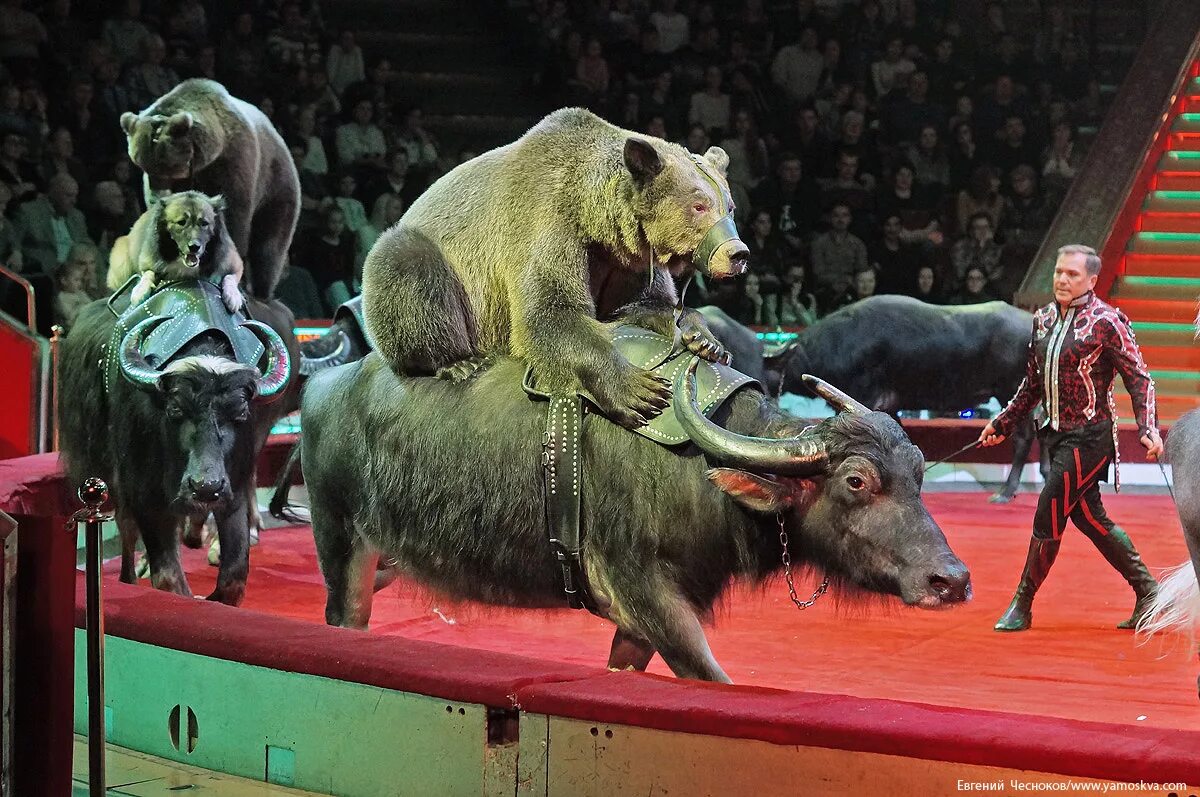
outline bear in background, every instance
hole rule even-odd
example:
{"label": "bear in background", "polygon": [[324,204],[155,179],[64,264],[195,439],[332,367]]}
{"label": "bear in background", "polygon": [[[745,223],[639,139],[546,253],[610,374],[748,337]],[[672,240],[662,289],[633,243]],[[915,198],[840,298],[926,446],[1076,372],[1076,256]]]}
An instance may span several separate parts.
{"label": "bear in background", "polygon": [[[610,419],[632,428],[643,424],[667,406],[671,386],[615,352],[606,320],[619,318],[669,336],[680,335],[687,348],[713,361],[727,356],[697,312],[679,310],[674,277],[691,275],[694,254],[707,277],[727,277],[745,271],[748,250],[732,229],[732,205],[725,173],[729,157],[716,146],[700,157],[663,140],[624,130],[581,108],[554,111],[515,142],[467,161],[436,181],[376,243],[364,263],[364,310],[367,329],[385,360],[401,375],[435,374],[461,379],[490,354],[513,354],[531,365],[539,390],[554,394],[585,390]],[[598,307],[595,286],[602,282],[608,307]],[[625,283],[631,288],[617,298],[610,287]]]}
{"label": "bear in background", "polygon": [[239,288],[243,272],[243,264],[224,221],[225,202],[221,196],[209,197],[194,190],[170,195],[155,203],[136,221],[129,234],[116,239],[110,257],[110,264],[106,284],[111,291],[119,290],[136,272],[141,275],[130,296],[131,304],[138,304],[161,283],[190,278],[204,279],[220,284],[223,303],[231,313],[239,311],[245,302]]}
{"label": "bear in background", "polygon": [[124,113],[120,122],[127,136],[129,156],[146,174],[147,205],[153,204],[155,195],[188,189],[225,197],[228,231],[245,264],[251,294],[269,301],[283,269],[299,215],[300,197],[299,178],[288,149],[268,118],[255,107],[230,95],[221,84],[201,78],[185,80],[139,114]]}

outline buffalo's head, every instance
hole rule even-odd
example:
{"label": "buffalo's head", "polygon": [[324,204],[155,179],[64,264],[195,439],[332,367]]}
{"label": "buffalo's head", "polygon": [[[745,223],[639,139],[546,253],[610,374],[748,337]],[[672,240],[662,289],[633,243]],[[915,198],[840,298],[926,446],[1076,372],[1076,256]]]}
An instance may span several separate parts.
{"label": "buffalo's head", "polygon": [[151,366],[141,352],[141,343],[161,318],[152,318],[138,324],[126,336],[119,349],[119,369],[124,378],[149,394],[161,416],[165,447],[177,455],[176,462],[182,464],[182,473],[175,485],[177,470],[164,466],[164,476],[169,480],[168,493],[175,492],[172,509],[182,515],[204,514],[230,501],[240,476],[230,474],[235,459],[243,470],[247,464],[241,460],[253,457],[245,448],[246,437],[241,428],[250,420],[252,402],[276,399],[288,381],[290,358],[283,340],[268,326],[254,321],[244,323],[264,342],[267,363],[262,371],[216,353],[195,354],[178,359],[161,370]]}
{"label": "buffalo's head", "polygon": [[676,402],[678,419],[699,448],[728,466],[708,471],[709,480],[752,512],[779,515],[791,539],[793,559],[824,569],[831,576],[873,592],[898,596],[908,604],[931,609],[969,600],[971,592],[969,571],[951,550],[944,535],[920,498],[925,459],[893,418],[873,411],[821,380],[805,375],[808,385],[839,411],[837,416],[784,439],[750,437],[731,432],[705,418],[695,400],[694,364],[676,380],[676,390],[688,400]]}

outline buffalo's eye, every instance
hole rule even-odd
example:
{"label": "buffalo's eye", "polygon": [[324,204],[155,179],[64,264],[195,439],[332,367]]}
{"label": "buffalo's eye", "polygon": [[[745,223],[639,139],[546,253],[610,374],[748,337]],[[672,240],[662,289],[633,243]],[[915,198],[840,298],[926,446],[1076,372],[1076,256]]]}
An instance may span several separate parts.
{"label": "buffalo's eye", "polygon": [[864,489],[866,486],[865,480],[860,477],[855,475],[847,476],[847,483],[851,489],[856,491]]}
{"label": "buffalo's eye", "polygon": [[168,405],[165,410],[165,414],[169,419],[177,421],[183,417],[183,413],[180,407],[173,405]]}
{"label": "buffalo's eye", "polygon": [[707,206],[702,203],[695,203],[693,206],[693,210],[698,213],[703,213],[707,211]]}

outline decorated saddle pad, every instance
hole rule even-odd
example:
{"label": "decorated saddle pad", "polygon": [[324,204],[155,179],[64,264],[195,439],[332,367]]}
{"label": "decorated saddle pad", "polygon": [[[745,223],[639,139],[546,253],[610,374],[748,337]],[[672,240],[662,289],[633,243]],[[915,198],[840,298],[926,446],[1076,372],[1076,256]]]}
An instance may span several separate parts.
{"label": "decorated saddle pad", "polygon": [[[673,383],[678,374],[689,366],[695,355],[681,347],[675,348],[673,340],[641,327],[624,325],[617,328],[613,337],[614,347],[634,365],[652,371]],[[711,416],[732,395],[741,387],[749,385],[761,388],[758,381],[729,366],[701,360],[696,372],[698,404],[706,416]],[[671,405],[647,424],[631,431],[667,446],[678,445],[689,441],[689,437],[675,417],[674,403],[685,399],[674,394]],[[547,394],[538,390],[531,368],[526,371],[524,386],[527,392],[536,397],[548,398]],[[595,409],[597,405],[593,397],[586,392],[581,394]]]}
{"label": "decorated saddle pad", "polygon": [[185,345],[204,333],[216,333],[228,340],[238,362],[253,367],[259,367],[266,350],[260,338],[242,324],[251,319],[243,312],[231,314],[224,305],[219,287],[204,280],[184,280],[165,284],[136,305],[130,306],[129,295],[136,282],[135,276],[113,295],[107,304],[117,319],[105,351],[105,387],[108,391],[119,373],[119,349],[123,340],[134,327],[148,319],[161,319],[140,346],[141,353],[153,368],[164,369]]}

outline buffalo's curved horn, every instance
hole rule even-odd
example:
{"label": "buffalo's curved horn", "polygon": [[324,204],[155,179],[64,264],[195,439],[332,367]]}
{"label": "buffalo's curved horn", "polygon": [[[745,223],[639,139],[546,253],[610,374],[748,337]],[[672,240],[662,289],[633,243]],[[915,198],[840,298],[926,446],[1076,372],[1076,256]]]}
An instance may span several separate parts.
{"label": "buffalo's curved horn", "polygon": [[694,358],[687,370],[681,370],[675,381],[675,411],[677,419],[695,444],[706,453],[728,464],[745,470],[795,476],[811,476],[823,471],[829,461],[824,443],[814,434],[806,433],[794,438],[772,439],[741,435],[721,427],[705,417],[697,402],[695,372],[700,359]]}
{"label": "buffalo's curved horn", "polygon": [[242,326],[251,330],[263,343],[267,351],[267,363],[257,383],[258,398],[269,401],[277,398],[288,382],[291,375],[291,359],[290,354],[283,340],[275,330],[263,323],[253,320],[244,322]]}
{"label": "buffalo's curved horn", "polygon": [[306,352],[306,344],[300,344],[300,356],[299,373],[303,376],[310,376],[325,369],[344,364],[348,361],[352,344],[346,332],[336,325],[316,342],[328,345],[326,338],[334,338],[336,345],[332,352],[326,354],[314,356]]}
{"label": "buffalo's curved horn", "polygon": [[157,325],[168,319],[161,317],[153,317],[141,321],[126,334],[119,345],[118,356],[119,370],[125,378],[139,388],[148,390],[157,388],[161,372],[152,367],[142,354],[140,348],[144,340]]}
{"label": "buffalo's curved horn", "polygon": [[839,412],[845,411],[855,414],[867,414],[871,411],[868,407],[822,379],[808,374],[803,374],[802,379],[807,386]]}

